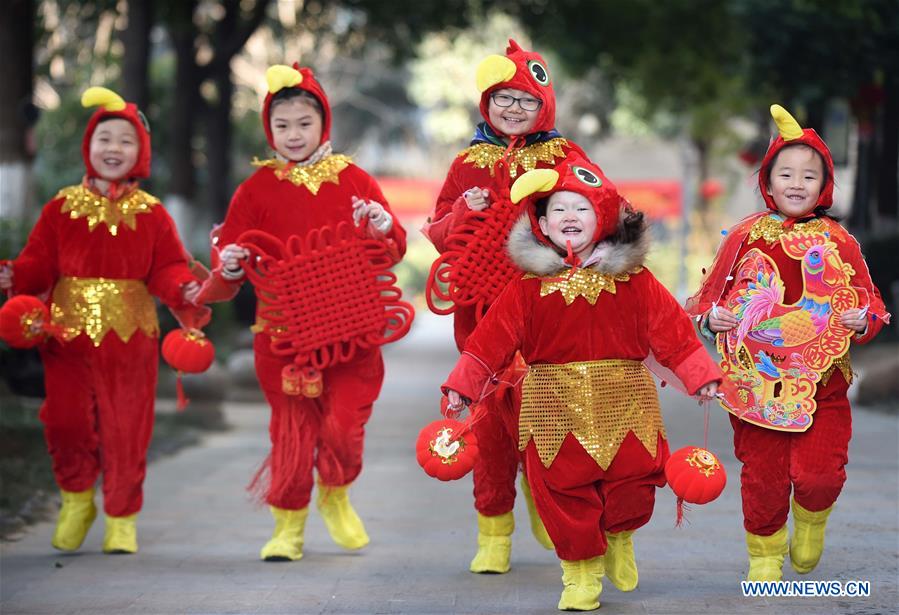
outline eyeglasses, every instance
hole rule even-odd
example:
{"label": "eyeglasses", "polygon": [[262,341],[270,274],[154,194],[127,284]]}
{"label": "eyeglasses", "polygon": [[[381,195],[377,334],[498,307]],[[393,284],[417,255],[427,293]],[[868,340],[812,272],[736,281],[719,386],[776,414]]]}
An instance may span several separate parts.
{"label": "eyeglasses", "polygon": [[505,94],[492,94],[491,99],[498,107],[505,108],[509,108],[516,102],[518,103],[520,108],[525,111],[537,111],[542,105],[542,101],[538,99],[526,97],[520,98]]}

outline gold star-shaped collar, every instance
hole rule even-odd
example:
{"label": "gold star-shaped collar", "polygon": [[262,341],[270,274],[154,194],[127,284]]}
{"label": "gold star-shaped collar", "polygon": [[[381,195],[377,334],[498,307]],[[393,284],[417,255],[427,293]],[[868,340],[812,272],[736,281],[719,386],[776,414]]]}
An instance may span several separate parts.
{"label": "gold star-shaped collar", "polygon": [[[577,297],[582,296],[593,306],[601,292],[605,291],[612,294],[616,294],[616,282],[624,282],[629,280],[631,274],[641,271],[642,267],[620,274],[611,274],[599,272],[592,269],[585,269],[577,267],[561,272],[555,276],[549,277],[540,277],[541,281],[540,296],[544,297],[554,292],[560,292],[565,300],[566,305],[570,305]],[[539,277],[533,274],[525,274],[525,279]]]}
{"label": "gold star-shaped collar", "polygon": [[340,154],[334,154],[324,158],[320,161],[306,166],[299,166],[293,163],[286,163],[276,159],[253,160],[253,166],[272,168],[278,180],[287,180],[297,186],[304,186],[315,196],[323,183],[328,182],[339,184],[339,175],[352,161],[350,157]]}
{"label": "gold star-shaped collar", "polygon": [[801,230],[814,233],[822,233],[826,231],[827,227],[825,222],[819,218],[815,218],[806,222],[801,222],[796,224],[791,228],[786,228],[782,225],[784,221],[779,215],[773,214],[762,217],[755,222],[750,229],[748,239],[750,243],[762,238],[769,244],[777,242],[781,237],[787,233]]}
{"label": "gold star-shaped collar", "polygon": [[89,231],[93,231],[96,226],[101,223],[105,224],[110,234],[116,237],[119,227],[123,224],[132,230],[136,229],[136,214],[148,213],[159,203],[158,199],[148,193],[138,189],[133,191],[123,198],[113,201],[104,196],[95,193],[83,185],[65,187],[57,194],[55,198],[66,198],[61,208],[61,213],[68,213],[71,219],[86,218]]}
{"label": "gold star-shaped collar", "polygon": [[[556,160],[566,157],[563,147],[567,145],[567,140],[560,137],[527,146],[510,150],[508,156],[510,178],[516,178],[519,168],[528,171],[534,170],[539,162],[544,162],[554,166]],[[462,151],[458,156],[465,156],[463,162],[471,164],[479,168],[489,168],[491,178],[494,174],[494,166],[506,151],[504,147],[487,143],[477,143]]]}

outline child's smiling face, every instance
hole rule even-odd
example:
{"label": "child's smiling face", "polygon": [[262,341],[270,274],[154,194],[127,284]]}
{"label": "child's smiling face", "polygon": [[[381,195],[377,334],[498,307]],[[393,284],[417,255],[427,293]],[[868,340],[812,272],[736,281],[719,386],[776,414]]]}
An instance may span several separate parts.
{"label": "child's smiling face", "polygon": [[271,110],[270,123],[274,148],[283,158],[295,162],[303,161],[313,154],[320,144],[322,133],[322,117],[312,103],[301,98],[294,98],[275,105]]}
{"label": "child's smiling face", "polygon": [[140,149],[139,141],[136,129],[128,120],[118,118],[103,121],[97,125],[91,137],[89,149],[89,159],[93,168],[101,179],[114,182],[124,179],[134,167],[137,161]]}
{"label": "child's smiling face", "polygon": [[771,167],[767,192],[772,198],[779,212],[788,217],[801,218],[814,210],[822,190],[825,179],[824,163],[821,157],[812,147],[796,145],[784,148],[777,155]]}
{"label": "child's smiling face", "polygon": [[523,136],[531,133],[536,123],[540,109],[540,104],[536,109],[529,111],[522,108],[520,101],[513,101],[510,107],[501,107],[494,102],[494,96],[509,96],[514,98],[541,101],[531,93],[513,88],[501,88],[491,93],[488,109],[489,120],[492,126],[507,136]]}
{"label": "child's smiling face", "polygon": [[567,249],[567,243],[571,243],[572,251],[584,260],[589,256],[595,245],[594,237],[597,226],[597,218],[595,210],[589,200],[580,194],[569,191],[560,191],[551,195],[547,205],[546,215],[539,217],[538,223],[542,232],[557,246],[563,249]]}

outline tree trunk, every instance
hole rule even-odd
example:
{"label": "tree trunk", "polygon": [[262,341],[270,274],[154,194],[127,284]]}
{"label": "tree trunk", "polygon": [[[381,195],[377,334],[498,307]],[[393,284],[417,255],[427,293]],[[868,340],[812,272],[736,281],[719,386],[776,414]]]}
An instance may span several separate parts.
{"label": "tree trunk", "polygon": [[174,98],[170,121],[170,151],[169,158],[171,173],[168,193],[189,201],[195,194],[195,172],[193,160],[192,143],[194,119],[202,102],[199,92],[198,73],[195,57],[195,28],[193,22],[193,15],[197,0],[186,0],[175,4],[175,13],[172,25],[172,38],[176,56],[176,71],[174,89]]}
{"label": "tree trunk", "polygon": [[29,160],[33,154],[26,145],[26,132],[28,128],[25,113],[28,106],[32,103],[33,79],[33,38],[35,11],[33,0],[9,0],[0,14],[0,81],[3,85],[3,94],[0,98],[0,163],[21,162]]}
{"label": "tree trunk", "polygon": [[231,192],[230,180],[232,131],[230,117],[232,107],[233,85],[229,66],[225,65],[224,69],[218,68],[214,77],[218,98],[217,102],[210,106],[206,116],[207,126],[207,157],[209,184],[207,192],[207,210],[218,220],[224,219]]}
{"label": "tree trunk", "polygon": [[126,100],[136,103],[139,108],[145,112],[149,103],[149,93],[148,70],[150,46],[150,35],[153,24],[153,3],[149,0],[128,0],[127,7],[128,22],[126,29],[122,32],[121,39],[124,47],[123,70],[123,93]]}
{"label": "tree trunk", "polygon": [[893,231],[897,230],[895,225],[899,217],[899,78],[895,75],[888,75],[884,85],[885,95],[881,127],[881,144],[878,169],[877,204],[878,215],[894,223]]}

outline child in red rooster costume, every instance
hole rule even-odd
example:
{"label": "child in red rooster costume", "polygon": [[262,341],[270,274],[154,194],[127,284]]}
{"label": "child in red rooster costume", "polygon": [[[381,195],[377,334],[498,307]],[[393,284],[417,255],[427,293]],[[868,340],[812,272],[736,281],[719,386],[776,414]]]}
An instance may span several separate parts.
{"label": "child in red rooster costume", "polygon": [[[877,288],[873,284],[857,241],[826,213],[833,201],[834,165],[828,148],[813,129],[804,129],[778,104],[770,108],[779,131],[761,164],[758,182],[768,211],[753,214],[728,231],[701,289],[687,303],[687,311],[699,320],[701,332],[712,339],[717,333],[725,358],[734,341],[768,344],[775,352],[749,351],[749,379],[762,386],[767,378],[784,377],[781,383],[757,401],[762,412],[747,412],[743,405],[752,399],[752,390],[744,389],[742,398],[722,402],[731,413],[736,455],[743,464],[741,477],[744,522],[749,560],[748,581],[780,581],[785,555],[789,551],[792,568],[802,575],[812,571],[822,555],[826,522],[846,478],[845,467],[851,431],[851,413],[846,391],[853,378],[848,353],[849,341],[866,344],[890,320]],[[790,351],[804,343],[816,343],[816,334],[840,341],[822,370],[809,369],[808,362],[817,360],[814,353]],[[827,286],[840,278],[859,300],[838,314]],[[753,307],[773,290],[774,298],[761,313]],[[788,544],[786,521],[792,504],[794,528]],[[734,287],[737,300],[724,306]],[[794,387],[795,382],[807,382],[805,387]],[[728,379],[737,381],[746,379],[737,375]]]}
{"label": "child in red rooster costume", "polygon": [[152,433],[157,375],[159,329],[153,295],[175,310],[191,310],[186,297],[193,297],[199,289],[172,221],[157,198],[138,188],[138,180],[150,174],[151,146],[148,124],[138,108],[105,88],[89,88],[82,97],[83,106],[100,106],[90,119],[83,138],[82,151],[87,172],[81,184],[64,188],[45,206],[21,254],[0,275],[0,288],[17,293],[40,294],[50,292],[51,321],[64,329],[62,340],[50,340],[40,348],[45,371],[46,398],[40,412],[55,478],[62,492],[62,505],[52,541],[54,548],[72,552],[80,547],[95,517],[94,485],[102,473],[103,507],[106,514],[105,553],[133,553],[137,551],[136,517],[142,506],[142,486],[146,471],[146,455]]}
{"label": "child in red rooster costume", "polygon": [[[514,178],[531,169],[552,167],[573,151],[586,157],[582,150],[555,130],[555,94],[546,63],[538,53],[523,50],[511,39],[505,56],[490,55],[477,67],[477,87],[481,91],[480,112],[485,121],[477,126],[472,143],[456,157],[448,173],[433,214],[422,230],[442,255],[431,272],[430,286],[440,274],[440,264],[458,278],[460,294],[480,295],[480,302],[456,302],[453,312],[456,345],[461,353],[475,325],[499,292],[518,273],[505,255],[504,244],[519,209],[509,201],[509,189]],[[481,403],[496,406],[473,428],[482,448],[473,470],[475,504],[478,522],[478,550],[470,566],[472,573],[506,573],[510,568],[511,537],[514,527],[515,480],[520,462],[516,449],[517,391],[515,386],[506,387]],[[526,480],[522,481],[534,536],[547,550],[553,547],[533,507]],[[521,379],[514,364],[500,378],[512,384]],[[461,253],[466,247],[482,257],[462,262]],[[486,267],[498,260],[509,264],[505,268]]]}
{"label": "child in red rooster costume", "polygon": [[451,407],[478,401],[517,350],[529,366],[523,385],[518,431],[533,499],[562,564],[564,589],[558,607],[563,610],[590,610],[598,608],[604,573],[623,591],[633,590],[638,582],[631,535],[651,519],[655,488],[665,484],[664,469],[669,453],[654,383],[643,362],[651,354],[683,382],[686,389],[708,399],[715,395],[720,372],[700,343],[685,312],[643,264],[648,244],[641,215],[629,209],[612,184],[593,163],[573,154],[555,169],[539,169],[525,173],[512,186],[511,199],[525,208],[509,239],[509,254],[524,274],[509,284],[467,340],[464,353],[444,385]]}
{"label": "child in red rooster costume", "polygon": [[[330,141],[331,112],[327,97],[310,69],[279,65],[267,70],[268,90],[262,109],[263,129],[276,158],[254,163],[259,169],[239,186],[230,204],[226,219],[214,238],[212,283],[219,291],[203,289],[202,301],[228,299],[236,293],[245,276],[240,263],[250,253],[236,242],[243,231],[261,230],[285,242],[291,235],[305,237],[310,231],[344,222],[363,227],[365,234],[386,244],[395,263],[405,253],[405,231],[394,218],[377,183],[347,156],[332,153]],[[361,472],[364,428],[380,390],[384,374],[381,352],[377,347],[362,350],[350,361],[325,369],[322,375],[323,388],[320,397],[290,397],[284,390],[281,371],[292,362],[272,352],[272,340],[258,317],[254,347],[257,377],[272,411],[270,426],[272,452],[268,462],[269,483],[264,497],[276,522],[273,535],[260,552],[265,561],[299,560],[303,555],[304,531],[313,484],[313,466],[319,475],[317,505],[332,538],[341,548],[360,549],[370,541],[362,522],[348,500],[348,488]],[[291,419],[302,416],[299,428]]]}

